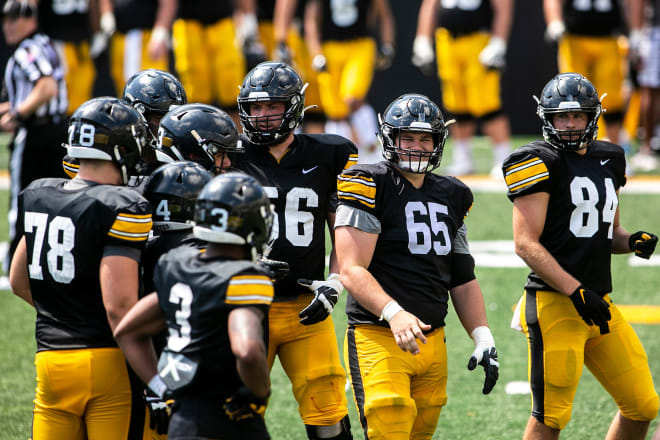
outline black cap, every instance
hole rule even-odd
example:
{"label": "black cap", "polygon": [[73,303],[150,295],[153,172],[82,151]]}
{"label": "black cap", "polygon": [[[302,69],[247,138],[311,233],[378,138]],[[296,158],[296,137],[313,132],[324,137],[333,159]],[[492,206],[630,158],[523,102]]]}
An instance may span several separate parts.
{"label": "black cap", "polygon": [[14,19],[22,17],[35,17],[37,13],[36,5],[32,4],[27,0],[7,0],[4,5],[2,9],[2,14],[3,18],[7,18]]}

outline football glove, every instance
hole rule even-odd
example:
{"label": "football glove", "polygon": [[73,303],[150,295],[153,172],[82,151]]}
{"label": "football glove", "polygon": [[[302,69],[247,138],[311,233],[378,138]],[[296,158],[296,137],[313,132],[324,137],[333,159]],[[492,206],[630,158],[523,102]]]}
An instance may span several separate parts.
{"label": "football glove", "polygon": [[580,285],[569,297],[573,303],[578,313],[585,322],[589,325],[596,325],[602,328],[607,327],[607,323],[611,318],[611,314],[609,310],[609,304],[599,295],[595,292]]}
{"label": "football glove", "polygon": [[551,22],[547,25],[544,37],[545,37],[546,42],[551,43],[558,43],[562,38],[566,30],[566,28],[563,22],[559,20],[556,20]]}
{"label": "football glove", "polygon": [[284,278],[289,272],[290,268],[288,263],[283,261],[276,260],[272,260],[264,257],[260,257],[257,264],[263,267],[270,273],[271,278],[278,280]]}
{"label": "football glove", "polygon": [[507,44],[505,40],[499,37],[492,36],[490,39],[486,47],[479,53],[479,60],[482,65],[488,69],[495,70],[500,70],[504,69],[506,60],[505,58],[506,54]]}
{"label": "football glove", "polygon": [[380,46],[377,56],[376,61],[376,69],[381,71],[389,69],[391,66],[395,56],[395,50],[391,44],[387,44],[387,43]]}
{"label": "football glove", "polygon": [[312,67],[314,71],[319,72],[326,72],[327,70],[327,62],[325,56],[322,54],[318,54],[313,57],[312,62]]}
{"label": "football glove", "polygon": [[629,240],[629,246],[636,256],[645,259],[649,259],[654,252],[658,240],[657,236],[651,233],[642,231],[638,231],[630,235]]}
{"label": "football glove", "polygon": [[332,313],[333,309],[337,302],[340,294],[343,290],[343,286],[339,280],[339,275],[335,273],[331,273],[325,281],[316,281],[304,279],[298,279],[298,284],[306,287],[314,292],[314,298],[308,306],[299,313],[300,322],[305,325],[310,325],[315,324],[324,320]]}
{"label": "football glove", "polygon": [[413,49],[412,64],[418,68],[426,76],[432,76],[436,73],[435,58],[435,53],[430,38],[426,36],[420,35],[414,39]]}
{"label": "football glove", "polygon": [[473,330],[471,336],[475,343],[475,348],[469,360],[467,367],[470,371],[475,369],[477,365],[481,365],[484,369],[485,376],[484,385],[482,390],[483,394],[487,394],[491,392],[499,377],[499,365],[497,352],[492,335],[489,328],[481,325]]}
{"label": "football glove", "polygon": [[169,420],[171,413],[171,406],[174,400],[164,400],[159,397],[154,395],[148,391],[144,398],[144,400],[149,412],[150,424],[150,429],[155,430],[159,434],[167,434],[168,430]]}
{"label": "football glove", "polygon": [[292,63],[292,55],[291,51],[284,40],[277,43],[275,48],[274,57],[275,60],[291,65]]}
{"label": "football glove", "polygon": [[270,392],[263,399],[258,397],[243,384],[233,395],[226,399],[223,407],[225,412],[231,421],[239,421],[251,418],[258,417],[264,418],[264,416]]}

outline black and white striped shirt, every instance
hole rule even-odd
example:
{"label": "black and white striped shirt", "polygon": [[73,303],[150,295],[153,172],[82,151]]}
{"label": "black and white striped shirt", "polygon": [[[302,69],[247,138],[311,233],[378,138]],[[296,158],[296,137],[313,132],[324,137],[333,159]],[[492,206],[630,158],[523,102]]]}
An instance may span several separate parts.
{"label": "black and white striped shirt", "polygon": [[35,33],[22,41],[8,61],[5,72],[5,84],[12,110],[16,109],[29,95],[40,78],[48,76],[52,77],[58,82],[58,94],[48,102],[40,106],[35,112],[33,118],[39,118],[65,116],[68,106],[68,98],[62,63],[49,37],[40,33]]}

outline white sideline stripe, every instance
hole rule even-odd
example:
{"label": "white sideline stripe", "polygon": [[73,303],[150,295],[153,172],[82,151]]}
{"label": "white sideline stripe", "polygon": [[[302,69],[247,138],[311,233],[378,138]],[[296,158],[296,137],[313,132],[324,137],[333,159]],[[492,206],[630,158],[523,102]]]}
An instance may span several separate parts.
{"label": "white sideline stripe", "polygon": [[505,393],[508,395],[528,395],[530,392],[530,386],[528,381],[510,381],[505,386]]}
{"label": "white sideline stripe", "polygon": [[[628,178],[626,185],[621,189],[621,193],[626,194],[660,194],[660,179],[656,176],[633,176]],[[475,192],[494,193],[506,193],[507,187],[504,180],[497,180],[487,176],[473,175],[475,176],[462,176],[458,178],[472,189],[471,190]]]}

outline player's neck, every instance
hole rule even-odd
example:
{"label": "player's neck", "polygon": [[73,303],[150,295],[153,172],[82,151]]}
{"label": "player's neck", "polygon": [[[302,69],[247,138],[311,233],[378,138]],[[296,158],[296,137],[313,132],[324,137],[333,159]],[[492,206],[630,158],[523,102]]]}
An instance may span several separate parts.
{"label": "player's neck", "polygon": [[249,259],[249,253],[245,246],[239,245],[215,243],[209,243],[209,244],[203,257],[205,259],[220,257],[224,257],[229,259],[240,260],[245,260]]}
{"label": "player's neck", "polygon": [[425,175],[426,174],[408,172],[401,170],[399,170],[400,174],[407,180],[416,188],[418,189],[422,187],[424,183]]}
{"label": "player's neck", "polygon": [[294,138],[294,134],[292,131],[285,139],[283,142],[270,146],[269,147],[269,151],[271,155],[272,155],[279,161],[286,152],[291,144],[293,143]]}
{"label": "player's neck", "polygon": [[114,164],[110,161],[92,160],[81,160],[79,171],[77,174],[77,178],[102,184],[118,185],[122,184],[121,174]]}

